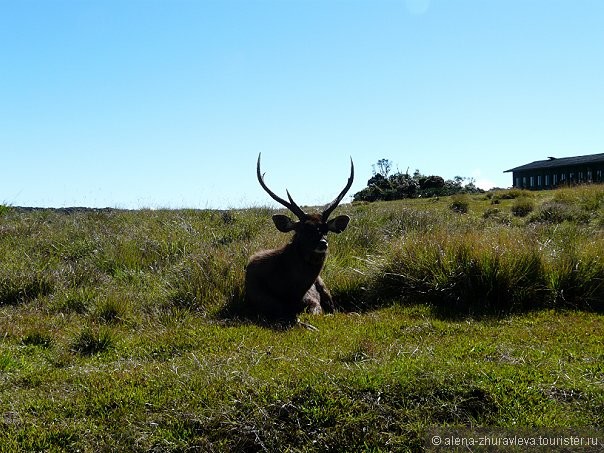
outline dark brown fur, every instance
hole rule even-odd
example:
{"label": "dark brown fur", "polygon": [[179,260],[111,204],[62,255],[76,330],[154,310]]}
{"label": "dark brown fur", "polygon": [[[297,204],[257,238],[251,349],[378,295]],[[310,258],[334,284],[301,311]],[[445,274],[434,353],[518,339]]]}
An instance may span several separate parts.
{"label": "dark brown fur", "polygon": [[246,267],[245,288],[245,301],[248,308],[255,314],[267,320],[289,323],[295,322],[298,314],[307,311],[314,314],[333,311],[334,307],[331,295],[320,276],[327,254],[328,244],[326,239],[328,232],[340,233],[345,230],[350,219],[343,215],[328,220],[329,215],[337,206],[351,185],[354,177],[354,168],[351,160],[351,174],[344,190],[327,207],[321,214],[307,214],[296,204],[288,193],[289,202],[275,195],[265,184],[260,171],[260,155],[257,164],[257,174],[260,184],[271,197],[285,206],[299,218],[296,223],[285,215],[273,215],[273,222],[280,232],[295,232],[291,242],[278,249],[259,251],[251,257]]}
{"label": "dark brown fur", "polygon": [[316,314],[334,310],[332,298],[320,275],[326,256],[326,249],[321,253],[315,251],[317,244],[325,240],[325,234],[317,233],[320,221],[313,216],[312,220],[307,220],[304,225],[299,225],[292,241],[280,249],[260,251],[251,257],[246,268],[246,300],[254,312],[269,319],[294,320],[299,313],[306,311]]}

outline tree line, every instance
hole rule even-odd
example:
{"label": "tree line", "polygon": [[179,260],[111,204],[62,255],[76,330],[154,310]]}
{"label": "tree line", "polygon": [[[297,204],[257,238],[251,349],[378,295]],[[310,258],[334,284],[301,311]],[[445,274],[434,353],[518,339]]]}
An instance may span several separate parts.
{"label": "tree line", "polygon": [[407,198],[433,197],[469,193],[482,193],[485,191],[475,186],[474,178],[467,178],[459,176],[446,180],[442,176],[432,175],[428,176],[423,174],[417,169],[410,175],[408,170],[404,173],[399,171],[390,174],[393,164],[389,159],[380,159],[373,167],[373,176],[367,181],[367,187],[353,195],[353,201],[366,201],[370,202],[384,200],[395,200]]}

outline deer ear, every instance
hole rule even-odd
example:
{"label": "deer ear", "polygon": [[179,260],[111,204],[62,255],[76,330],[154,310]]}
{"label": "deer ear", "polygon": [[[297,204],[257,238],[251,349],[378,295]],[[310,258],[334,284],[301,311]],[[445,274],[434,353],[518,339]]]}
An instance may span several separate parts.
{"label": "deer ear", "polygon": [[277,229],[281,232],[286,233],[291,231],[295,229],[296,223],[292,221],[289,217],[285,216],[286,215],[275,214],[272,218],[275,225]]}
{"label": "deer ear", "polygon": [[335,233],[341,233],[346,229],[348,224],[350,220],[350,217],[345,215],[341,215],[327,222],[328,230]]}

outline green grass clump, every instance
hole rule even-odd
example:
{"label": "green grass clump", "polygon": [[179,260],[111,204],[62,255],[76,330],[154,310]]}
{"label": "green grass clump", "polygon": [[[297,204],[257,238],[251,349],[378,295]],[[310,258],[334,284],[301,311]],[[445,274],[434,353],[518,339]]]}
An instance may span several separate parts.
{"label": "green grass clump", "polygon": [[520,189],[512,188],[514,189],[497,190],[490,194],[490,199],[496,202],[503,200],[510,200],[527,197],[530,192]]}
{"label": "green grass clump", "polygon": [[[603,356],[604,266],[604,187],[592,186],[528,194],[514,190],[462,197],[466,214],[453,211],[450,197],[340,206],[337,211],[351,215],[351,224],[343,234],[330,236],[330,254],[322,275],[340,309],[334,315],[301,318],[320,329],[316,332],[298,328],[280,330],[259,326],[241,318],[245,265],[252,252],[284,245],[289,236],[275,232],[269,209],[218,211],[170,210],[5,210],[0,217],[0,402],[0,451],[422,451],[429,448],[426,435],[435,428],[490,428],[539,433],[550,427],[601,430],[604,425]],[[514,215],[514,207],[528,199],[534,209],[524,217]]]}
{"label": "green grass clump", "polygon": [[531,199],[526,197],[517,198],[511,208],[511,211],[514,216],[520,217],[524,217],[531,213],[534,208],[534,204]]}
{"label": "green grass clump", "polygon": [[22,344],[28,346],[37,346],[45,348],[49,348],[52,344],[53,341],[51,336],[44,332],[38,330],[34,330],[23,337]]}
{"label": "green grass clump", "polygon": [[94,330],[90,328],[85,328],[74,338],[71,344],[71,349],[72,351],[86,356],[101,353],[107,351],[112,346],[113,340],[110,332],[105,329]]}
{"label": "green grass clump", "polygon": [[425,301],[453,313],[503,313],[521,309],[531,309],[545,298],[544,274],[539,253],[534,247],[513,237],[492,236],[474,232],[459,236],[441,234],[433,235],[429,241],[411,234],[393,247],[374,284],[376,292],[398,300]]}
{"label": "green grass clump", "polygon": [[455,212],[463,214],[467,213],[469,208],[469,203],[467,199],[467,197],[460,195],[456,195],[452,197],[452,202],[450,206],[450,209]]}
{"label": "green grass clump", "polygon": [[587,211],[576,205],[566,202],[552,200],[541,205],[538,211],[532,216],[531,220],[538,222],[542,222],[556,224],[565,222],[565,221],[581,223],[588,223],[594,211]]}

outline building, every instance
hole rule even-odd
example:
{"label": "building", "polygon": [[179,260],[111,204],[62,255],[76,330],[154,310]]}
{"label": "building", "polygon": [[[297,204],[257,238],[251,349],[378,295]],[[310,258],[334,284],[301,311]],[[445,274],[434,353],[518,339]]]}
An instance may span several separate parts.
{"label": "building", "polygon": [[537,161],[504,171],[504,173],[513,172],[513,187],[525,189],[536,190],[549,189],[566,185],[572,185],[590,183],[600,183],[604,182],[604,153],[600,154],[561,158],[550,157],[546,160]]}

